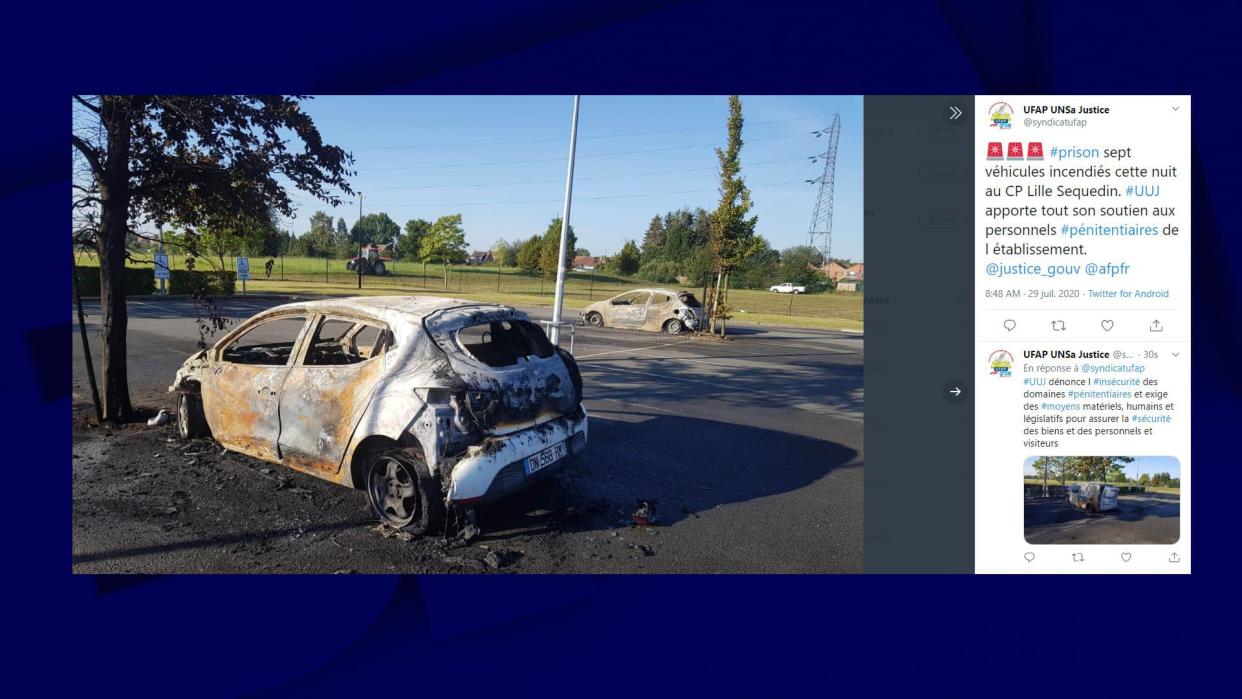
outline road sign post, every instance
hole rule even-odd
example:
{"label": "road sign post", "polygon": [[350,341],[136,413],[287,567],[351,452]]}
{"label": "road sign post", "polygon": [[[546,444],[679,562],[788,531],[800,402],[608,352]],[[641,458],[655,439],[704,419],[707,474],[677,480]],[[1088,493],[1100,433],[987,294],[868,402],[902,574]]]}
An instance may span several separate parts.
{"label": "road sign post", "polygon": [[154,255],[154,273],[155,279],[159,281],[160,295],[168,295],[167,282],[170,278],[169,262],[168,255],[162,250]]}
{"label": "road sign post", "polygon": [[236,261],[237,279],[242,280],[243,296],[244,298],[246,295],[246,282],[250,277],[250,267],[248,257],[237,257]]}

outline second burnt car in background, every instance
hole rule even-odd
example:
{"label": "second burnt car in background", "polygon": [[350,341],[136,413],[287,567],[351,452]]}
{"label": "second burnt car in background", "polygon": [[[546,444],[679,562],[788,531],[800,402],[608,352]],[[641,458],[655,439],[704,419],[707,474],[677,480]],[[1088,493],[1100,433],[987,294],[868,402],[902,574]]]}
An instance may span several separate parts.
{"label": "second burnt car in background", "polygon": [[581,377],[572,355],[553,345],[540,327],[512,307],[451,299],[420,297],[359,297],[279,305],[246,321],[212,347],[191,356],[178,371],[170,391],[178,392],[178,426],[183,438],[211,436],[227,448],[366,491],[376,515],[387,524],[423,533],[442,525],[448,505],[473,506],[491,502],[549,474],[586,449],[587,415],[581,404]]}
{"label": "second burnt car in background", "polygon": [[701,305],[691,292],[662,288],[645,288],[625,292],[612,298],[591,304],[584,308],[581,315],[587,324],[598,327],[617,327],[678,334],[686,330],[696,330],[702,326],[704,316]]}

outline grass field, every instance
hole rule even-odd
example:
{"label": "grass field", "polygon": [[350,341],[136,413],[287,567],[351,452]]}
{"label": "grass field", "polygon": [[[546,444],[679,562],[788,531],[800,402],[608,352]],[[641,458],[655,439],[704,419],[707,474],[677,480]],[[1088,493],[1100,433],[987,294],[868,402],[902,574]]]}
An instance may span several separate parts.
{"label": "grass field", "polygon": [[[1155,493],[1176,494],[1180,495],[1180,488],[1167,487],[1145,486],[1135,483],[1126,483],[1118,484],[1114,483],[1111,485],[1132,486],[1137,486],[1144,487],[1146,492]],[[1042,479],[1025,478],[1023,483],[1031,485],[1043,485]],[[1059,481],[1049,480],[1048,485],[1066,485],[1076,483],[1087,482],[1070,480],[1063,484]]]}
{"label": "grass field", "polygon": [[[555,279],[525,274],[513,268],[454,266],[449,269],[447,283],[443,265],[396,261],[388,264],[389,275],[384,277],[365,276],[359,291],[357,274],[345,270],[345,260],[298,257],[278,258],[270,278],[266,277],[262,258],[251,258],[251,279],[246,286],[248,293],[403,295],[439,295],[523,305],[552,305]],[[733,321],[859,331],[863,330],[863,296],[854,292],[812,294],[791,296],[760,290],[730,290],[729,305],[734,309]],[[565,308],[579,309],[594,301],[606,299],[633,288],[645,286],[670,286],[694,292],[702,300],[702,288],[657,284],[605,273],[570,272],[566,281]],[[152,266],[151,257],[136,254],[130,265],[137,267]],[[170,253],[170,268],[184,268],[184,257]],[[94,266],[98,263],[90,254],[81,254],[79,265]],[[197,269],[214,268],[201,256],[197,261]],[[233,260],[225,258],[230,270],[235,268]]]}

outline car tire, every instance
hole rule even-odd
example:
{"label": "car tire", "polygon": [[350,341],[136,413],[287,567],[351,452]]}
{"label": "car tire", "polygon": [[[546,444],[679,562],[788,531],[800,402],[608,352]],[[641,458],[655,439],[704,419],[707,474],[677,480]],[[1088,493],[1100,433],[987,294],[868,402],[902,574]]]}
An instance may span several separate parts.
{"label": "car tire", "polygon": [[387,273],[385,264],[381,261],[378,261],[373,264],[372,269],[372,273],[377,276],[386,276]]}
{"label": "car tire", "polygon": [[603,327],[604,323],[602,315],[597,312],[592,312],[587,314],[585,319],[588,324],[595,327]]}
{"label": "car tire", "polygon": [[678,319],[673,319],[667,320],[663,327],[663,331],[667,334],[672,335],[680,335],[684,330],[684,324]]}
{"label": "car tire", "polygon": [[368,464],[364,482],[369,501],[373,511],[382,522],[392,527],[405,530],[415,534],[424,534],[438,530],[444,523],[446,508],[438,480],[432,476],[421,458],[412,449],[382,451],[376,454]]}
{"label": "car tire", "polygon": [[178,432],[182,439],[196,439],[210,436],[211,432],[205,416],[200,395],[181,391],[178,398],[177,418],[178,424]]}

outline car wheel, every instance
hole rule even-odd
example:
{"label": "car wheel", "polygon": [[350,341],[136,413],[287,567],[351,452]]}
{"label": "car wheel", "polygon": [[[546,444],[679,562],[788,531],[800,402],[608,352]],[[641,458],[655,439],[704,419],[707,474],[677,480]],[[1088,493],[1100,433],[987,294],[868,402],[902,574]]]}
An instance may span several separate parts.
{"label": "car wheel", "polygon": [[596,327],[603,327],[604,324],[602,315],[597,312],[592,312],[587,314],[586,321],[589,325]]}
{"label": "car wheel", "polygon": [[193,439],[210,436],[210,430],[205,417],[200,395],[184,392],[180,392],[178,400],[177,416],[179,436],[183,439]]}
{"label": "car wheel", "polygon": [[373,264],[372,270],[372,274],[379,276],[386,276],[386,266],[382,261],[378,261]]}
{"label": "car wheel", "polygon": [[381,521],[393,527],[404,529],[416,534],[424,534],[435,530],[443,525],[445,513],[444,500],[437,481],[431,476],[424,463],[409,450],[382,452],[373,459],[368,467],[366,479],[367,493],[373,510]]}
{"label": "car wheel", "polygon": [[664,332],[670,335],[678,335],[683,331],[684,327],[683,323],[677,319],[670,319],[664,324],[663,328]]}

